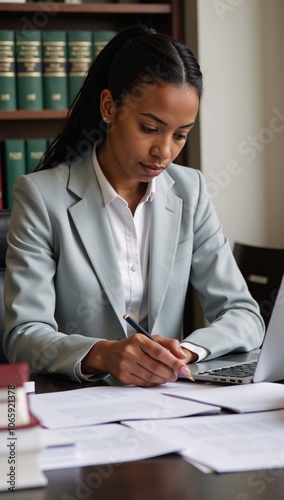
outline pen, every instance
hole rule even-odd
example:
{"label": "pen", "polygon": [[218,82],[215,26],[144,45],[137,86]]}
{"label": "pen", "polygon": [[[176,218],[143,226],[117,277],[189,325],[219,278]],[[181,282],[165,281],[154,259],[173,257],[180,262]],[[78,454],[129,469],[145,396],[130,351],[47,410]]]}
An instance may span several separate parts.
{"label": "pen", "polygon": [[[137,323],[127,314],[126,313],[123,317],[129,325],[133,327],[135,330],[135,331],[144,335],[154,342],[158,343],[142,326]],[[188,379],[194,382],[195,382],[195,380],[191,374],[190,371],[186,376]]]}
{"label": "pen", "polygon": [[133,327],[135,330],[135,331],[144,335],[150,339],[151,340],[157,343],[156,339],[153,338],[142,326],[137,323],[127,314],[126,313],[123,317],[129,325]]}

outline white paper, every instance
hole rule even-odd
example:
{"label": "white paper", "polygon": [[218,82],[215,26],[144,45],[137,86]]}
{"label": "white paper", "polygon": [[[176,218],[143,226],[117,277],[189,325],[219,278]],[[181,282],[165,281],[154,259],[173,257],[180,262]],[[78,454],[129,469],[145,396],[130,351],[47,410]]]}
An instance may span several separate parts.
{"label": "white paper", "polygon": [[206,413],[215,413],[220,411],[220,407],[215,407],[191,401],[174,398],[132,386],[120,387],[101,386],[60,392],[29,395],[31,410],[44,427],[55,429],[93,425],[114,422],[129,419],[148,419],[173,418]]}
{"label": "white paper", "polygon": [[194,465],[199,464],[218,472],[227,472],[283,468],[284,464],[284,410],[244,414],[224,415],[175,419],[161,421],[145,421],[125,422],[125,424],[150,435],[161,436],[174,442],[182,442],[184,447],[180,454]]}
{"label": "white paper", "polygon": [[58,431],[58,435],[70,442],[74,442],[76,453],[64,454],[64,447],[53,448],[49,449],[49,454],[43,452],[40,457],[40,464],[43,471],[48,470],[91,465],[108,464],[112,464],[121,462],[139,460],[162,455],[178,451],[183,447],[180,442],[173,442],[159,438],[119,424],[105,424],[105,425],[70,428]]}
{"label": "white paper", "polygon": [[[216,405],[233,411],[242,413],[247,412],[254,412],[280,409],[284,409],[284,385],[268,382],[256,383],[232,386],[228,386],[198,391],[192,391],[184,387],[179,386],[174,393],[174,396],[209,404]],[[165,387],[164,394],[173,395],[173,390],[168,391]]]}
{"label": "white paper", "polygon": [[220,388],[220,384],[214,384],[210,382],[206,382],[204,381],[200,382],[198,381],[194,382],[194,383],[186,379],[179,379],[174,382],[169,382],[164,384],[158,385],[144,389],[149,392],[157,392],[161,394],[171,395],[178,394],[179,392],[183,393],[183,391],[187,395],[197,391],[210,390],[216,388]]}
{"label": "white paper", "polygon": [[64,446],[75,445],[75,441],[71,438],[65,435],[60,431],[41,428],[40,429],[40,439],[43,447],[51,447],[51,448],[55,447]]}

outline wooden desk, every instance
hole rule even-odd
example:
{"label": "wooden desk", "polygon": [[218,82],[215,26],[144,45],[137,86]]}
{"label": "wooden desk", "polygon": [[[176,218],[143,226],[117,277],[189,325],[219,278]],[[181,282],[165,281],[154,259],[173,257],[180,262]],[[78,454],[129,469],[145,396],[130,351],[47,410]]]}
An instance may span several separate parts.
{"label": "wooden desk", "polygon": [[[171,454],[163,457],[121,464],[75,468],[45,472],[49,482],[45,488],[18,491],[12,494],[14,500],[283,500],[284,494],[284,469],[243,473],[219,474],[204,474],[181,458],[176,454]],[[34,377],[37,393],[68,390],[87,386],[46,376]],[[0,500],[7,500],[12,498],[10,493],[0,493]],[[101,381],[99,385],[106,384]]]}

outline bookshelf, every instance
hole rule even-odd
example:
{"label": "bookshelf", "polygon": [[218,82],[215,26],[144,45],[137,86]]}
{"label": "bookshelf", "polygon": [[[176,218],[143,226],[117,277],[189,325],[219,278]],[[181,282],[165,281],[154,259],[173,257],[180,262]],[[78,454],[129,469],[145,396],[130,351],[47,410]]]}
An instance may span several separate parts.
{"label": "bookshelf", "polygon": [[[184,40],[183,24],[184,0],[167,0],[163,2],[151,3],[142,2],[128,3],[95,3],[71,4],[55,2],[49,3],[42,2],[30,3],[0,3],[0,29],[27,30],[35,29],[46,30],[92,30],[101,29],[120,30],[132,24],[139,22],[151,25],[158,30],[172,35],[176,38]],[[68,111],[49,110],[35,111],[18,110],[16,111],[0,111],[0,141],[11,138],[54,137],[62,126]]]}

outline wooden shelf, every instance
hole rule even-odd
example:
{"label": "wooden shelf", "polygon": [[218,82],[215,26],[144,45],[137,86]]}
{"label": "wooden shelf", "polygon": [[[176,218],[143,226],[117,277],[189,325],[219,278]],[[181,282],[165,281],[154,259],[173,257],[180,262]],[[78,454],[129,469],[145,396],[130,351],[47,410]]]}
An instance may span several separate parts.
{"label": "wooden shelf", "polygon": [[8,138],[33,138],[54,137],[59,132],[63,125],[67,116],[68,110],[44,110],[40,111],[19,110],[15,111],[0,111],[0,142]]}
{"label": "wooden shelf", "polygon": [[111,3],[107,4],[103,3],[74,4],[70,4],[54,2],[47,3],[43,2],[19,3],[0,3],[0,12],[8,12],[17,14],[22,13],[35,13],[40,12],[64,14],[95,14],[93,13],[102,14],[171,14],[171,5],[168,3],[160,4],[156,3],[142,4],[126,4]]}
{"label": "wooden shelf", "polygon": [[175,37],[181,37],[182,14],[183,10],[182,5],[183,0],[169,0],[168,2],[158,3],[100,3],[70,4],[55,2],[0,3],[0,29],[28,30],[86,30],[107,29],[119,31],[132,24],[142,23],[151,25],[159,31],[165,32],[171,34]]}
{"label": "wooden shelf", "polygon": [[68,110],[44,110],[38,111],[20,110],[15,111],[0,111],[0,121],[23,120],[56,120],[60,119],[61,120],[66,118]]}

